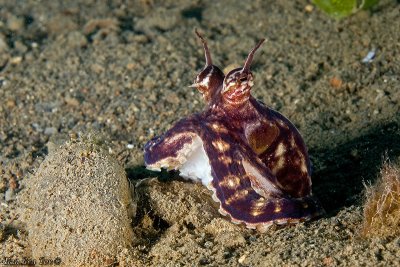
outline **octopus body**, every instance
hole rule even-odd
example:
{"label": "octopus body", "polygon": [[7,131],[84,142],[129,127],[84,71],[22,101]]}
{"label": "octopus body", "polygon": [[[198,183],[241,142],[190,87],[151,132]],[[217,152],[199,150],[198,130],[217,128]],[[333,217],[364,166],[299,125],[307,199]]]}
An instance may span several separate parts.
{"label": "octopus body", "polygon": [[202,93],[207,105],[204,111],[180,120],[164,134],[154,138],[145,145],[144,153],[145,163],[148,169],[158,170],[162,168],[179,170],[182,177],[201,182],[212,192],[212,197],[220,206],[219,210],[222,215],[229,216],[234,223],[244,223],[248,228],[257,229],[261,232],[266,231],[270,225],[292,223],[308,220],[322,214],[323,210],[311,192],[310,162],[304,141],[295,126],[281,114],[269,108],[251,96],[250,92],[253,85],[253,77],[250,67],[254,54],[264,41],[260,41],[250,52],[243,67],[231,71],[225,76],[217,66],[213,65],[207,44],[203,37],[196,31],[203,44],[206,60],[206,66],[197,76],[193,85]]}

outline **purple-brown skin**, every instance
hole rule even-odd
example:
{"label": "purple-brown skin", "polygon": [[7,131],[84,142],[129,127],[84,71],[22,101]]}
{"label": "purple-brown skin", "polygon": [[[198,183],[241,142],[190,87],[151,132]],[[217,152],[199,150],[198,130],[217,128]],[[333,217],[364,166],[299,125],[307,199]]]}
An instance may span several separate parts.
{"label": "purple-brown skin", "polygon": [[311,192],[310,162],[304,142],[296,127],[284,116],[254,99],[250,93],[253,83],[253,77],[250,67],[254,54],[265,40],[261,40],[249,54],[243,68],[232,70],[225,77],[220,69],[212,64],[207,44],[201,35],[196,31],[203,44],[206,58],[206,65],[196,78],[194,85],[203,95],[207,105],[204,111],[182,119],[164,134],[149,141],[145,146],[144,156],[146,166],[150,169],[157,170],[163,168],[180,170],[182,176],[195,180],[201,180],[205,186],[213,192],[213,199],[220,203],[220,214],[229,215],[233,223],[243,223],[249,228],[255,228],[264,233],[272,223],[278,224],[295,223],[308,220],[322,214],[323,210]]}

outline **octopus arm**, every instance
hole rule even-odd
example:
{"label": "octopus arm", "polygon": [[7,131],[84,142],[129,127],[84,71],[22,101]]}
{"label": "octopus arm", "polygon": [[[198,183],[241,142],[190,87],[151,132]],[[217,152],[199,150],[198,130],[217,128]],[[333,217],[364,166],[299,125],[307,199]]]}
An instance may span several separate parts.
{"label": "octopus arm", "polygon": [[[300,198],[293,198],[284,193],[276,186],[274,177],[270,173],[267,168],[263,169],[262,165],[255,164],[248,155],[243,154],[238,148],[232,155],[232,164],[226,166],[218,162],[211,161],[213,182],[212,183],[213,199],[220,203],[220,213],[224,215],[229,215],[233,223],[244,223],[248,228],[257,229],[263,233],[273,224],[280,224],[295,223],[308,220],[319,215],[323,214],[323,210],[317,201],[311,196]],[[213,147],[208,147],[208,154],[214,154],[218,155],[219,151],[210,151]]]}
{"label": "octopus arm", "polygon": [[192,150],[197,146],[196,141],[199,129],[198,122],[196,117],[189,117],[177,122],[173,127],[163,134],[152,139],[145,144],[144,151],[144,158],[145,164],[148,169],[158,171],[162,168],[173,169],[178,169],[186,160],[189,155],[192,154]]}

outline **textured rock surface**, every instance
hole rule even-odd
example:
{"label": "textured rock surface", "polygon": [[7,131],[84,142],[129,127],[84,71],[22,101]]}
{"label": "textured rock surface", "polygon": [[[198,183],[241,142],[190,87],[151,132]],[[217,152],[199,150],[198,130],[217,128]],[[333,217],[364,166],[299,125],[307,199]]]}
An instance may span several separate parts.
{"label": "textured rock surface", "polygon": [[29,179],[27,192],[23,194],[23,200],[28,207],[27,220],[29,239],[32,249],[32,258],[37,259],[44,257],[51,259],[60,258],[63,263],[68,266],[86,265],[101,266],[108,265],[116,261],[118,254],[129,247],[134,237],[131,228],[131,219],[135,211],[128,182],[124,170],[115,159],[99,147],[89,143],[78,142],[65,144],[48,155],[34,175]]}

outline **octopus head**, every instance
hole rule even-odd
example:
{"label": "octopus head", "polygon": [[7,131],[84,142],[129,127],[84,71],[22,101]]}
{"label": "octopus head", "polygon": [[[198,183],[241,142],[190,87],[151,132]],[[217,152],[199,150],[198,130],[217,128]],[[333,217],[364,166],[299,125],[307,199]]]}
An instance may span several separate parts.
{"label": "octopus head", "polygon": [[244,103],[249,99],[250,95],[250,91],[253,85],[253,74],[249,71],[243,71],[241,67],[233,70],[229,72],[224,80],[223,84],[222,95],[224,100],[228,103],[232,105],[236,105]]}
{"label": "octopus head", "polygon": [[240,105],[247,102],[250,97],[250,91],[253,85],[253,75],[250,70],[250,66],[252,62],[254,54],[264,41],[263,38],[250,52],[243,67],[244,68],[240,68],[234,69],[228,73],[224,79],[223,83],[223,87],[221,92],[223,101],[229,105],[236,106]]}

